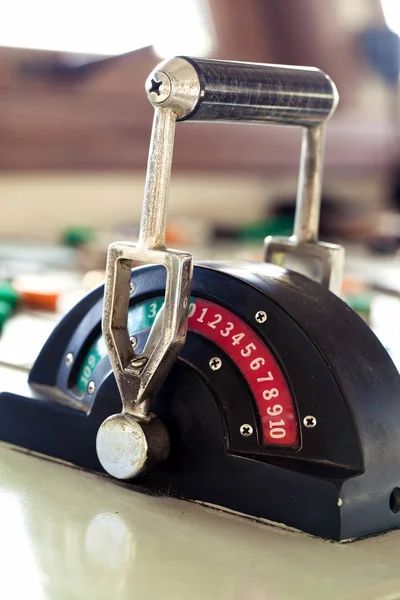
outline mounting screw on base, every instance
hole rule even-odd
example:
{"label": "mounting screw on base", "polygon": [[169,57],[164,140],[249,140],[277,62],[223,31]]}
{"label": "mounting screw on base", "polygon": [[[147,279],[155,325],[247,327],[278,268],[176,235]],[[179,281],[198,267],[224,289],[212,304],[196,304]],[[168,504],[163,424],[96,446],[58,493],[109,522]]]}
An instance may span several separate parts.
{"label": "mounting screw on base", "polygon": [[218,357],[212,357],[209,362],[209,366],[212,371],[216,371],[220,369],[222,365],[222,360]]}
{"label": "mounting screw on base", "polygon": [[255,321],[261,324],[267,321],[267,313],[264,311],[260,310],[255,314]]}
{"label": "mounting screw on base", "polygon": [[139,422],[131,415],[127,413],[120,413],[109,417],[103,422],[98,431],[96,441],[96,449],[98,458],[105,471],[115,478],[125,480],[133,478],[149,469],[158,463],[162,462],[168,457],[170,444],[168,432],[161,420],[153,415],[149,422]]}
{"label": "mounting screw on base", "polygon": [[247,424],[243,424],[242,426],[241,424],[240,431],[241,435],[245,437],[250,437],[253,433],[253,428],[251,425]]}
{"label": "mounting screw on base", "polygon": [[303,423],[306,428],[313,428],[315,427],[317,423],[317,419],[313,416],[312,415],[308,415],[303,419]]}

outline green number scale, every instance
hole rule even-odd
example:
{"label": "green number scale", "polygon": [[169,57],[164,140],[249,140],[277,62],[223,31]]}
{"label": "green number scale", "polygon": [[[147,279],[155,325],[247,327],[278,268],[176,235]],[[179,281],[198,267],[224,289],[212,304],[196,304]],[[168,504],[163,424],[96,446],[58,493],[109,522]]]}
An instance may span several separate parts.
{"label": "green number scale", "polygon": [[[153,299],[147,300],[137,304],[131,308],[128,314],[128,331],[131,336],[136,332],[151,328],[158,312],[161,308],[164,301],[164,297],[158,297]],[[103,336],[99,336],[99,338],[93,343],[85,357],[80,368],[77,378],[76,387],[79,392],[84,393],[88,384],[92,378],[93,372],[99,362],[107,353],[104,341]]]}

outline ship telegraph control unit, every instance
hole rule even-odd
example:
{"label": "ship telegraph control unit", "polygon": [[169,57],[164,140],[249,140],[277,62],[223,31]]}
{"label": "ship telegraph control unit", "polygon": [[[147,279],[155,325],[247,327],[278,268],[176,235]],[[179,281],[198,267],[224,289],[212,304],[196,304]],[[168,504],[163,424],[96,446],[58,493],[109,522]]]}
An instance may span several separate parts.
{"label": "ship telegraph control unit", "polygon": [[[318,69],[177,57],[160,63],[146,81],[147,97],[155,109],[139,238],[137,242],[115,242],[109,247],[105,285],[93,290],[62,319],[42,349],[29,373],[2,367],[0,403],[0,440],[129,482],[133,490],[201,502],[256,519],[263,519],[331,540],[351,540],[400,527],[400,376],[387,352],[366,323],[340,298],[344,253],[342,246],[318,241],[318,234],[325,123],[335,111],[339,96],[332,80]],[[290,237],[265,239],[265,262],[194,263],[189,253],[166,248],[165,237],[168,193],[176,124],[187,121],[247,123],[303,127],[294,234]]]}

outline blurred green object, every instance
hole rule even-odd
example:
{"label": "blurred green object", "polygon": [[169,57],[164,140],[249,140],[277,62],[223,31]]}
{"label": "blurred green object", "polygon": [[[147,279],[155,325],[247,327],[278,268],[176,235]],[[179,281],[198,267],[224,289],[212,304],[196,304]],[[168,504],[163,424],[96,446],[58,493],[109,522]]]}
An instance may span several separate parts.
{"label": "blurred green object", "polygon": [[263,220],[248,224],[240,228],[239,233],[239,239],[246,240],[262,240],[267,236],[291,236],[293,232],[293,227],[294,221],[293,216],[288,215],[286,216],[281,216],[273,217],[267,220]]}
{"label": "blurred green object", "polygon": [[11,310],[14,310],[18,304],[19,296],[17,292],[8,281],[0,281],[0,302],[4,303],[10,306]]}
{"label": "blurred green object", "polygon": [[12,315],[17,305],[19,300],[19,296],[17,292],[13,287],[8,281],[0,281],[0,333],[3,327],[6,322]]}
{"label": "blurred green object", "polygon": [[362,293],[351,296],[347,296],[345,299],[348,305],[356,312],[367,322],[369,322],[371,309],[372,294],[366,293]]}
{"label": "blurred green object", "polygon": [[82,226],[69,226],[62,232],[61,236],[62,244],[71,247],[79,247],[88,243],[94,240],[96,236],[96,231],[94,228]]}
{"label": "blurred green object", "polygon": [[6,322],[11,316],[13,312],[13,307],[7,302],[3,300],[0,300],[0,331],[1,333],[3,327]]}

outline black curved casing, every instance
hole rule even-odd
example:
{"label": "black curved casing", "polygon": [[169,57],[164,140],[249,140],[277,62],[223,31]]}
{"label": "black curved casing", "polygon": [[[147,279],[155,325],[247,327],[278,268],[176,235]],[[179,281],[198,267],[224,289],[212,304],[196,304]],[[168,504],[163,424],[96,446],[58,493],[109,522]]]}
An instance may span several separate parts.
{"label": "black curved casing", "polygon": [[[196,266],[192,294],[220,304],[234,312],[255,330],[271,350],[285,375],[297,408],[301,443],[298,449],[261,446],[260,421],[250,392],[240,372],[228,357],[224,357],[224,368],[214,372],[209,369],[208,362],[219,350],[212,342],[193,332],[189,333],[180,357],[153,405],[153,411],[163,419],[171,434],[172,445],[170,457],[163,465],[133,482],[134,488],[210,503],[252,516],[282,523],[312,534],[335,540],[352,539],[400,526],[400,514],[394,514],[389,506],[392,489],[400,485],[400,376],[386,351],[366,324],[343,302],[325,288],[300,275],[270,265],[244,263]],[[102,471],[95,452],[95,438],[99,426],[106,417],[121,410],[121,403],[107,356],[101,360],[94,372],[97,394],[79,396],[71,385],[80,359],[100,332],[103,288],[99,287],[83,299],[59,324],[45,345],[31,371],[25,391],[9,390],[0,394],[0,439],[95,470]],[[165,272],[161,267],[144,267],[131,272],[136,288],[132,303],[164,294]],[[247,439],[240,435],[240,425],[245,422],[252,425],[256,434]],[[311,414],[317,418],[317,426],[312,429],[303,428],[303,418]],[[258,310],[266,310],[269,319],[261,325],[253,317]],[[72,369],[65,364],[65,355],[71,351],[76,359]],[[139,336],[139,352],[147,334],[143,331]]]}

